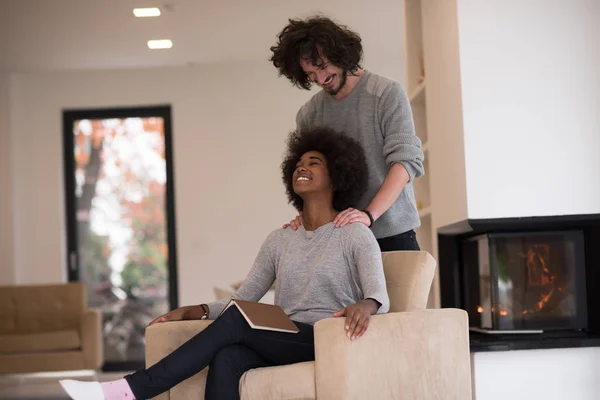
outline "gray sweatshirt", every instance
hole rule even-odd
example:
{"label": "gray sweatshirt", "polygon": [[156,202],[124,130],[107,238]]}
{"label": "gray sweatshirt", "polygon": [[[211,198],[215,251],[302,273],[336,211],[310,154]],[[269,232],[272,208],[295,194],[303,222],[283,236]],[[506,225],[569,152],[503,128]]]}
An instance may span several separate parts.
{"label": "gray sweatshirt", "polygon": [[366,70],[356,86],[346,98],[338,101],[322,90],[315,94],[298,112],[296,120],[298,129],[315,126],[325,126],[343,132],[361,143],[365,151],[369,170],[369,183],[367,191],[355,208],[365,209],[379,189],[393,164],[400,163],[406,168],[410,177],[410,181],[395,202],[372,226],[373,232],[378,239],[403,233],[421,226],[414,195],[412,181],[424,174],[423,162],[424,158],[420,140],[415,134],[411,108],[406,93],[399,83]]}
{"label": "gray sweatshirt", "polygon": [[[384,274],[380,249],[371,231],[362,224],[350,224],[337,229],[331,222],[313,231],[307,231],[301,226],[296,232],[290,228],[277,230],[271,233],[264,242],[248,275],[240,287],[232,297],[236,299],[251,301],[259,301],[275,281],[275,292],[274,303],[278,305],[295,321],[312,324],[319,320],[331,317],[334,312],[367,298],[373,299],[382,304],[377,313],[386,313],[389,309],[389,301]],[[208,303],[210,319],[214,319],[222,312],[229,299]]]}

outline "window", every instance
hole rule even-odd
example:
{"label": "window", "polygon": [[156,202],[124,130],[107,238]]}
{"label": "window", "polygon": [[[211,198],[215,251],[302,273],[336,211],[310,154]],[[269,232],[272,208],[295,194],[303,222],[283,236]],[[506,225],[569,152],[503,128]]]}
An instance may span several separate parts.
{"label": "window", "polygon": [[68,276],[70,281],[82,281],[87,287],[89,306],[102,310],[105,359],[104,370],[130,370],[143,366],[145,357],[144,330],[151,320],[177,306],[177,287],[173,177],[171,146],[171,106],[139,108],[65,111],[63,115],[68,259]]}

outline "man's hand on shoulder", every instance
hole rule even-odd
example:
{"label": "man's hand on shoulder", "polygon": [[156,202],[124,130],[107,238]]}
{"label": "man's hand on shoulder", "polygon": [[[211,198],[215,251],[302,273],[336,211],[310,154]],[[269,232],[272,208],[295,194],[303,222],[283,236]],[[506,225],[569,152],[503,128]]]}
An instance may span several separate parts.
{"label": "man's hand on shoulder", "polygon": [[349,208],[339,213],[338,213],[333,222],[336,227],[342,227],[348,224],[358,222],[363,224],[368,227],[372,226],[371,225],[371,221],[368,215],[363,211],[352,208]]}
{"label": "man's hand on shoulder", "polygon": [[299,227],[303,225],[303,223],[302,214],[299,214],[298,216],[289,223],[282,226],[283,229],[287,229],[286,228],[291,226],[293,230],[297,230]]}

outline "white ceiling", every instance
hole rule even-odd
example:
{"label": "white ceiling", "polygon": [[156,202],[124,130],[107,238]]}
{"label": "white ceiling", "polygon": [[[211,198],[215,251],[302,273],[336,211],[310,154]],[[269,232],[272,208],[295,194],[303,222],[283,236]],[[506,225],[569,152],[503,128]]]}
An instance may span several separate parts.
{"label": "white ceiling", "polygon": [[[77,69],[104,69],[154,67],[235,61],[252,61],[267,60],[270,54],[269,47],[275,43],[276,35],[291,17],[300,17],[321,12],[351,27],[360,33],[369,52],[383,53],[402,50],[401,37],[380,37],[377,30],[383,24],[396,24],[400,33],[402,0],[373,0],[368,4],[363,0],[111,0],[0,0],[0,70],[17,71]],[[158,18],[135,18],[132,13],[133,7],[159,6],[164,14]],[[149,50],[146,46],[147,39],[173,39],[174,47],[169,50]]]}

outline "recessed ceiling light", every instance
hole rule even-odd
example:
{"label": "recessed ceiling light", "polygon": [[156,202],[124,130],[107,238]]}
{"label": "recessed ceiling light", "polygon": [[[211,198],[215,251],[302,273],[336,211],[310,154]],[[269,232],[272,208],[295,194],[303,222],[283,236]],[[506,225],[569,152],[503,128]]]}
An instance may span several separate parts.
{"label": "recessed ceiling light", "polygon": [[163,39],[161,40],[150,40],[146,43],[150,49],[168,49],[172,47],[173,45],[172,41],[167,39]]}
{"label": "recessed ceiling light", "polygon": [[133,10],[133,14],[137,17],[157,17],[161,15],[161,12],[159,8],[153,7],[151,8],[136,8]]}

